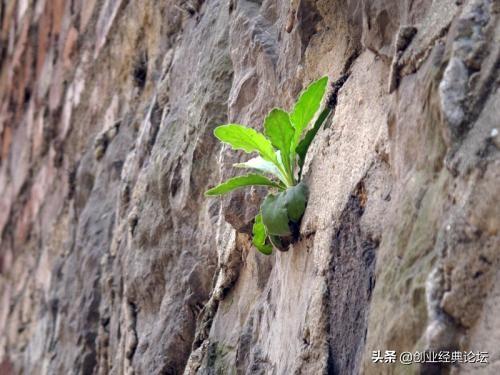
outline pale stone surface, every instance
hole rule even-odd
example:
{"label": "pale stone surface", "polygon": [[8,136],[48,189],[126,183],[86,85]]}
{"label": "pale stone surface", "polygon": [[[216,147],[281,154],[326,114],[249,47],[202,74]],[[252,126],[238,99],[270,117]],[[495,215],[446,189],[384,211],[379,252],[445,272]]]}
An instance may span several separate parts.
{"label": "pale stone surface", "polygon": [[[500,201],[499,112],[500,5],[496,0],[431,1],[423,0],[181,1],[171,0],[29,1],[9,0],[0,5],[0,373],[167,374],[390,374],[413,373],[496,374],[499,370],[499,324]],[[244,189],[222,199],[207,199],[202,192],[235,173],[231,164],[249,157],[221,146],[211,134],[215,126],[227,122],[243,123],[260,130],[265,114],[276,105],[289,109],[303,86],[325,74],[334,82],[329,99],[336,109],[311,146],[304,171],[311,197],[301,226],[301,239],[286,252],[267,257],[255,251],[248,235],[264,190]],[[370,358],[373,350],[415,351],[427,349],[489,351],[490,364],[443,366],[373,364]]]}

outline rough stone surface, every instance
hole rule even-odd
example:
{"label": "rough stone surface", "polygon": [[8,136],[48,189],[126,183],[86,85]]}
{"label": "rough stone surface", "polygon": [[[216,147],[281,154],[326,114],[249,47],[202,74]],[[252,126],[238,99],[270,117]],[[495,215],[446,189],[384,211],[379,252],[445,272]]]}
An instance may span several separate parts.
{"label": "rough stone surface", "polygon": [[[0,10],[0,374],[398,374],[496,374],[500,371],[499,269],[500,261],[500,137],[500,3],[496,0],[345,0],[228,0],[130,0],[46,1],[2,0]],[[205,199],[203,191],[235,173],[230,165],[247,157],[221,146],[211,134],[215,126],[225,122],[244,123],[260,130],[265,114],[276,105],[289,109],[303,86],[326,74],[340,89],[331,100],[336,109],[311,146],[304,170],[311,197],[300,229],[301,239],[286,252],[267,257],[255,251],[248,236],[263,190],[240,190],[223,199]],[[373,351],[471,350],[489,352],[489,364],[412,365],[372,363],[371,355]]]}

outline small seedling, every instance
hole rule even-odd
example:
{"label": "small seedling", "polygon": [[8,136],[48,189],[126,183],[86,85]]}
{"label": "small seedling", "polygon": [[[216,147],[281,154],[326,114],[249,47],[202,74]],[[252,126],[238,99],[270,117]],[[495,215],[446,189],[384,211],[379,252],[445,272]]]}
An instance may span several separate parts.
{"label": "small seedling", "polygon": [[307,152],[316,134],[331,111],[327,106],[316,119],[313,126],[303,135],[319,110],[327,87],[328,77],[324,77],[309,85],[300,95],[291,113],[279,108],[272,109],[264,121],[264,134],[238,124],[219,125],[214,131],[214,135],[222,142],[229,145],[235,150],[242,150],[248,153],[256,152],[260,155],[243,163],[233,164],[237,168],[253,169],[255,173],[232,178],[205,192],[206,196],[218,196],[246,186],[266,186],[270,191],[261,205],[259,214],[255,218],[253,228],[253,243],[259,251],[267,255],[271,254],[273,245],[279,250],[286,251],[290,243],[297,240],[299,225],[305,210],[308,198],[308,188],[302,180],[302,170]]}

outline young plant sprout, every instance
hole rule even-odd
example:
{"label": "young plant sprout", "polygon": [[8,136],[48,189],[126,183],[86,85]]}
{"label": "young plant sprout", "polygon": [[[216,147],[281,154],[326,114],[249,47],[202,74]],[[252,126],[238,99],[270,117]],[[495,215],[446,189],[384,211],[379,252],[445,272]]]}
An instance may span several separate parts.
{"label": "young plant sprout", "polygon": [[305,210],[308,198],[308,188],[302,180],[302,170],[307,152],[316,134],[330,112],[328,106],[320,113],[312,127],[304,134],[320,108],[329,78],[325,76],[309,85],[300,95],[291,113],[279,108],[272,109],[264,121],[264,134],[238,124],[219,125],[214,131],[214,135],[222,142],[229,145],[235,150],[242,150],[249,154],[255,152],[260,155],[243,163],[234,164],[234,167],[254,170],[254,173],[231,178],[206,192],[205,196],[218,196],[246,186],[265,186],[270,190],[261,205],[259,214],[255,218],[253,228],[253,243],[258,250],[267,255],[271,254],[273,246],[279,250],[286,251],[289,243],[298,239],[299,225]]}

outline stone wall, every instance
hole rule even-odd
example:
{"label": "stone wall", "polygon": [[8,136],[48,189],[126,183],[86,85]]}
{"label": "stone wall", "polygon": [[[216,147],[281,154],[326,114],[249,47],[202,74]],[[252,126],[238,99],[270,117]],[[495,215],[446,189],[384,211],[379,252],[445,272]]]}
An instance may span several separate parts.
{"label": "stone wall", "polygon": [[[394,374],[411,373],[500,374],[500,271],[500,132],[500,2],[496,0],[291,0],[1,0],[0,5],[0,374],[233,374]],[[265,114],[276,105],[289,109],[302,88],[322,75],[330,76],[334,114],[315,139],[304,172],[311,192],[298,243],[285,252],[266,257],[252,248],[248,230],[263,193],[259,190],[241,190],[224,199],[206,199],[202,192],[234,173],[231,164],[247,157],[222,147],[211,134],[215,126],[231,121],[260,128]],[[421,365],[386,365],[371,362],[372,351],[472,350],[489,352],[489,364]]]}

